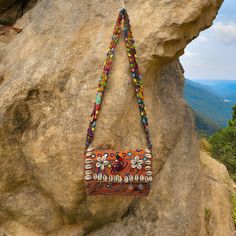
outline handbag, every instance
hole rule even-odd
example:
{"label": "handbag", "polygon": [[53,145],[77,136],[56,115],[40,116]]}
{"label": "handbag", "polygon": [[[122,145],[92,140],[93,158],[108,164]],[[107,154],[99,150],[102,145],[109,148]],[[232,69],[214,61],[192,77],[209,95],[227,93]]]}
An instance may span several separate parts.
{"label": "handbag", "polygon": [[[96,97],[87,132],[84,156],[84,177],[86,185],[86,189],[87,195],[124,195],[147,196],[150,190],[152,179],[152,164],[153,160],[152,151],[152,146],[149,133],[146,109],[144,103],[142,79],[136,57],[137,57],[129,19],[126,9],[122,8],[119,13],[114,30],[110,45],[99,82],[97,90]],[[107,82],[109,75],[116,46],[120,36],[122,22],[124,26],[124,38],[129,61],[132,78],[134,85],[141,118],[141,122],[144,130],[147,142],[147,149],[123,150],[97,150],[91,147],[90,145],[93,139],[96,123],[101,106]]]}

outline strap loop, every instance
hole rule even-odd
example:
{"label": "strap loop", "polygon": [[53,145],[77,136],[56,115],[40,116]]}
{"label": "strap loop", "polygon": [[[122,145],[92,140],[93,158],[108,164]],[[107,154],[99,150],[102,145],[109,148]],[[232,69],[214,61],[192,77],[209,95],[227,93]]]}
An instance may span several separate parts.
{"label": "strap loop", "polygon": [[125,9],[125,5],[124,0],[120,0],[120,1],[122,5],[123,9]]}
{"label": "strap loop", "polygon": [[132,33],[129,18],[127,12],[125,8],[122,8],[119,13],[118,19],[117,19],[109,49],[107,55],[99,82],[97,90],[96,98],[93,110],[91,114],[91,118],[87,132],[86,142],[85,149],[87,149],[92,141],[96,125],[96,121],[100,110],[104,94],[107,82],[111,68],[116,46],[118,43],[120,36],[122,19],[124,22],[124,38],[127,52],[129,60],[130,68],[131,73],[135,88],[136,95],[141,117],[141,121],[145,132],[147,143],[148,148],[152,151],[152,146],[149,133],[148,124],[148,120],[146,112],[146,108],[144,102],[142,80],[142,78],[140,73],[138,64],[136,60],[137,56]]}

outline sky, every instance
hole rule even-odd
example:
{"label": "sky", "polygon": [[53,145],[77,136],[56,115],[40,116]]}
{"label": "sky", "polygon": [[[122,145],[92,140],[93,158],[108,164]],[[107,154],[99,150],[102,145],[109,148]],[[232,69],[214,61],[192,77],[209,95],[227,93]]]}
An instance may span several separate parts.
{"label": "sky", "polygon": [[179,58],[185,70],[185,77],[189,79],[196,80],[202,79],[213,80],[236,80],[236,0],[225,0],[212,26],[203,32],[186,47],[184,55]]}

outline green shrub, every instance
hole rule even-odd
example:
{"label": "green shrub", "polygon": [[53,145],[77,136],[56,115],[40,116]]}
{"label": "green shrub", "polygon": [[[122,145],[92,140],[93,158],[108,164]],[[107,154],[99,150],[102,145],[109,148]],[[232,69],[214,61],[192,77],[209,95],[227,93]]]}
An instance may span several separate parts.
{"label": "green shrub", "polygon": [[231,194],[230,199],[231,204],[232,208],[232,216],[235,227],[236,225],[236,195],[235,194]]}
{"label": "green shrub", "polygon": [[232,120],[230,120],[227,127],[225,128],[220,129],[219,131],[209,138],[209,141],[211,145],[211,152],[213,157],[221,162],[225,165],[234,181],[236,181],[236,105],[235,107],[234,105],[233,110]]}

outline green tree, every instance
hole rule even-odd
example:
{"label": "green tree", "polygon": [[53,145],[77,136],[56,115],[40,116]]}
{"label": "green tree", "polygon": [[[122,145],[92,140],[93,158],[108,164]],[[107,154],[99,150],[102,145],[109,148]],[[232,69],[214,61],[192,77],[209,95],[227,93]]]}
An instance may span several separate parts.
{"label": "green tree", "polygon": [[234,107],[233,105],[233,109],[232,107],[233,111],[232,120],[229,121],[229,126],[232,126],[230,127],[235,126],[236,126],[236,104]]}
{"label": "green tree", "polygon": [[232,178],[236,181],[236,105],[232,108],[233,110],[232,118],[233,119],[228,122],[228,126],[225,128],[220,129],[219,131],[209,138],[209,141],[211,145],[211,152],[213,157],[223,163],[227,168]]}

